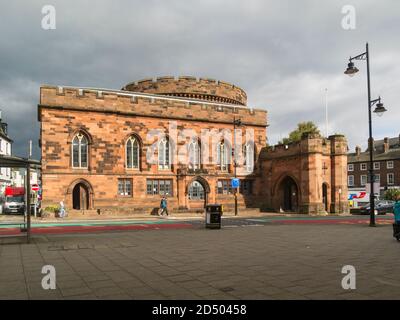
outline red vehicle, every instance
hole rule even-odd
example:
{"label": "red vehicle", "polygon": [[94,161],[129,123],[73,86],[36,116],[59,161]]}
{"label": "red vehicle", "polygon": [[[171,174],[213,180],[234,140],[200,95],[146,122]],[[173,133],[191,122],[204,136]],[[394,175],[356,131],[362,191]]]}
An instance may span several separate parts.
{"label": "red vehicle", "polygon": [[2,210],[4,214],[11,213],[22,213],[23,215],[25,208],[25,200],[24,202],[25,188],[23,187],[6,187],[5,192],[5,196],[4,203],[2,203]]}
{"label": "red vehicle", "polygon": [[5,196],[24,196],[25,194],[25,188],[23,187],[6,187],[5,192]]}

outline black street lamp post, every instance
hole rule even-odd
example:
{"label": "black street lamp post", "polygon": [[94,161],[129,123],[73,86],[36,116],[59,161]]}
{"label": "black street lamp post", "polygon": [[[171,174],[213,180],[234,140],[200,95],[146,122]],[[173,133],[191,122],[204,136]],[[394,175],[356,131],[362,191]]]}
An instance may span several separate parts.
{"label": "black street lamp post", "polygon": [[374,147],[373,145],[372,128],[372,115],[371,111],[372,107],[376,104],[376,108],[373,112],[380,116],[386,111],[387,111],[384,107],[380,97],[374,100],[371,100],[370,81],[369,54],[369,50],[368,43],[366,43],[366,50],[365,52],[354,57],[350,57],[347,69],[344,73],[352,77],[360,70],[354,66],[353,60],[366,60],[367,66],[367,78],[368,100],[369,133],[368,147],[369,151],[369,171],[370,193],[370,226],[375,227],[375,206],[374,183],[373,155],[373,151]]}
{"label": "black street lamp post", "polygon": [[[236,119],[234,116],[233,123],[233,131],[234,129],[233,135],[234,133],[233,142],[233,148],[232,153],[233,157],[234,173],[234,177],[236,180],[237,176],[237,170],[236,151],[236,127],[241,125],[242,124],[240,119]],[[239,215],[238,214],[237,195],[238,188],[234,188],[234,206],[235,216]]]}

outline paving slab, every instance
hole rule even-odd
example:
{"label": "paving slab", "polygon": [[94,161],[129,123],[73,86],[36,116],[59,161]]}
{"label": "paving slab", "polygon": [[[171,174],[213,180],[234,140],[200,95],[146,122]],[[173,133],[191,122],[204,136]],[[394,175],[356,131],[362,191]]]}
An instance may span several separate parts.
{"label": "paving slab", "polygon": [[[33,244],[0,244],[0,299],[400,299],[400,262],[398,255],[400,244],[393,239],[390,224],[373,228],[360,224],[277,224],[269,223],[256,228],[247,227],[227,228],[219,230],[191,229],[143,230],[81,234],[33,236]],[[56,267],[56,290],[44,290],[41,286],[41,269],[46,263]],[[343,290],[341,283],[344,276],[341,269],[346,265],[353,265],[356,271],[356,290]]]}

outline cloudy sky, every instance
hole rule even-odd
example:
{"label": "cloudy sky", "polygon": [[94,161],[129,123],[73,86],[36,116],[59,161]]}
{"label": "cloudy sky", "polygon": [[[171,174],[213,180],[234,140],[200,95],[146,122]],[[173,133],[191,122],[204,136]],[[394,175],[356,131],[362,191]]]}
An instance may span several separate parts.
{"label": "cloudy sky", "polygon": [[[35,157],[39,158],[37,110],[40,84],[101,87],[119,89],[128,82],[144,78],[168,75],[190,75],[224,80],[242,87],[248,93],[248,105],[268,110],[270,125],[268,129],[269,142],[273,144],[286,135],[301,121],[312,120],[325,132],[325,88],[328,88],[329,133],[345,133],[351,149],[358,145],[366,147],[368,123],[365,61],[358,61],[359,74],[352,78],[343,75],[349,56],[364,52],[366,40],[370,43],[372,99],[382,95],[388,112],[381,118],[373,116],[374,137],[398,136],[400,132],[400,109],[398,102],[400,83],[400,32],[400,2],[396,0],[373,1],[369,0],[322,1],[314,0],[291,1],[283,0],[272,1],[260,0],[233,1],[211,0],[81,1],[10,1],[0,0],[0,106],[4,121],[9,123],[9,133],[14,141],[13,151],[16,155],[27,156],[28,140],[33,139]],[[44,5],[53,5],[56,10],[56,30],[43,30],[41,26],[43,15],[41,11]],[[344,5],[354,6],[356,15],[355,29],[345,30],[341,24],[345,14],[341,12]]]}

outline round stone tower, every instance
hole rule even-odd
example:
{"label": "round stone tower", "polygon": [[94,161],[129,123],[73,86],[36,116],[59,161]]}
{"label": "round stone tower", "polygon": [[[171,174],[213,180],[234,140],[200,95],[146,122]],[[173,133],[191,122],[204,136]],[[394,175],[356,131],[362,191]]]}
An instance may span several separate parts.
{"label": "round stone tower", "polygon": [[244,90],[232,84],[225,82],[212,79],[199,78],[187,76],[183,76],[178,78],[170,77],[159,77],[155,79],[146,79],[130,83],[124,86],[122,89],[128,91],[163,95],[202,100],[208,101],[245,106],[247,102],[247,96]]}

